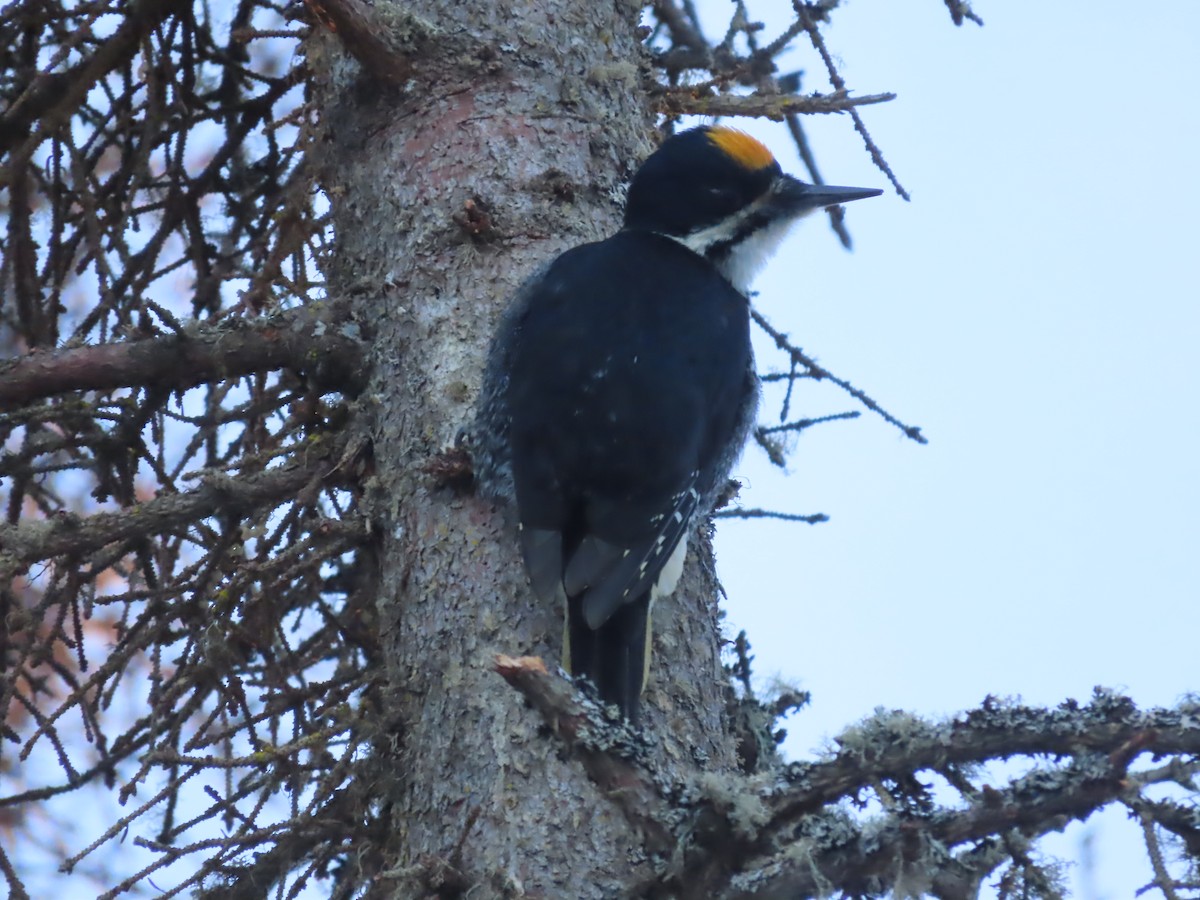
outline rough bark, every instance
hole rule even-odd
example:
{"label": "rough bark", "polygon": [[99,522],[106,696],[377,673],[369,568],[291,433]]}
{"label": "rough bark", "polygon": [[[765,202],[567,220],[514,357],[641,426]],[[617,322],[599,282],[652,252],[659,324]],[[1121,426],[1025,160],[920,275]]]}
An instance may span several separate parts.
{"label": "rough bark", "polygon": [[[611,233],[620,222],[615,190],[651,148],[652,117],[638,87],[638,8],[567,0],[536,4],[471,4],[429,0],[405,5],[400,28],[417,47],[411,93],[371,84],[330,38],[313,43],[308,56],[322,96],[329,153],[321,164],[339,235],[330,291],[360,297],[359,318],[371,332],[373,379],[361,400],[374,445],[377,473],[368,488],[373,520],[382,537],[381,614],[396,761],[377,789],[399,811],[386,853],[393,878],[378,895],[412,896],[434,882],[435,860],[450,864],[473,898],[515,895],[588,898],[620,895],[652,869],[636,831],[542,727],[538,716],[493,669],[496,654],[537,655],[556,663],[561,649],[561,612],[535,605],[517,555],[515,530],[502,514],[476,498],[436,485],[423,468],[468,422],[489,334],[506,300],[533,269],[569,246]],[[660,604],[646,720],[656,762],[669,779],[696,765],[721,772],[735,766],[733,742],[722,722],[725,682],[720,665],[713,579],[694,553],[689,574],[675,600]]]}

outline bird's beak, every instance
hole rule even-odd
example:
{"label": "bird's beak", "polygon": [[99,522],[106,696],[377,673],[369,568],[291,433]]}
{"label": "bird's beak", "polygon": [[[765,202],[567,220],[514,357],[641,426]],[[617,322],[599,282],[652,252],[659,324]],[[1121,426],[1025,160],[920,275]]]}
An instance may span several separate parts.
{"label": "bird's beak", "polygon": [[783,210],[793,215],[801,215],[819,209],[883,194],[881,189],[808,184],[788,175],[783,175],[776,183],[774,190],[774,202]]}

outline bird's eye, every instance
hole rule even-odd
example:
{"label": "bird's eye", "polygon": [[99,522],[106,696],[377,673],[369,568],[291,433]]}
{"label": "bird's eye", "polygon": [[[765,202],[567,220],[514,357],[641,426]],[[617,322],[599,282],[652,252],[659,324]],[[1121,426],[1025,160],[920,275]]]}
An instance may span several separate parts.
{"label": "bird's eye", "polygon": [[721,187],[717,185],[710,185],[704,189],[704,197],[708,198],[708,203],[721,210],[734,210],[742,201],[738,192],[731,187]]}

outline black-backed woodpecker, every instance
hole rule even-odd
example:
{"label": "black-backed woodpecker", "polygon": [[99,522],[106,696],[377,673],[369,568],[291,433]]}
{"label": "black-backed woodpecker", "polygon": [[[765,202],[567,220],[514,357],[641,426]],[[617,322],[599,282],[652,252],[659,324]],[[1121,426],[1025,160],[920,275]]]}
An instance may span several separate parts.
{"label": "black-backed woodpecker", "polygon": [[484,495],[515,508],[524,560],[536,596],[565,609],[564,661],[569,671],[592,682],[600,697],[635,722],[649,667],[651,603],[672,591],[680,576],[691,530],[712,510],[754,422],[759,390],[750,341],[749,283],[793,222],[816,209],[881,194],[880,190],[810,185],[785,174],[766,146],[742,131],[707,125],[672,136],[640,166],[628,190],[623,228],[615,236],[565,252],[525,282],[502,319],[490,351],[471,439],[478,483]]}

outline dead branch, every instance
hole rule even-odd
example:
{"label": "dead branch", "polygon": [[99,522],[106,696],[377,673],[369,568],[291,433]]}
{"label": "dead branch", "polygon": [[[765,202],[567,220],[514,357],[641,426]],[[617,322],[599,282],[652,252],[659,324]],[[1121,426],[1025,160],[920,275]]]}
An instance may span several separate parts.
{"label": "dead branch", "polygon": [[898,777],[906,773],[1001,758],[1042,754],[1069,755],[1084,752],[1107,754],[1128,746],[1136,737],[1138,750],[1172,754],[1200,753],[1200,725],[1190,724],[1179,710],[1152,710],[1142,714],[1128,699],[1098,690],[1092,703],[1082,707],[1072,701],[1051,710],[1008,704],[989,698],[977,709],[944,723],[932,724],[902,713],[884,714],[844,733],[839,740],[845,747],[834,758],[817,763],[793,765],[788,771],[793,787],[772,800],[771,827],[780,829],[819,808],[858,789],[864,777],[877,780]]}
{"label": "dead branch", "polygon": [[1121,789],[1119,777],[1098,781],[1084,781],[1040,797],[1036,808],[1015,798],[995,810],[974,809],[924,820],[891,816],[874,821],[859,830],[847,831],[845,821],[835,816],[819,817],[807,826],[801,839],[755,862],[731,881],[730,890],[720,895],[727,900],[780,900],[824,896],[827,885],[834,885],[848,894],[877,895],[897,884],[921,885],[921,893],[943,898],[974,898],[980,882],[1011,854],[994,852],[984,844],[985,854],[954,856],[945,849],[972,838],[981,839],[1011,829],[1027,828],[1037,835],[1060,828],[1070,819],[1082,820],[1120,795]]}
{"label": "dead branch", "polygon": [[80,517],[66,512],[49,520],[35,520],[16,525],[0,524],[0,571],[9,574],[22,571],[34,562],[66,554],[76,557],[96,551],[111,544],[168,532],[209,516],[220,514],[233,520],[272,501],[295,495],[315,481],[322,483],[333,474],[331,459],[335,458],[338,442],[332,439],[310,441],[305,450],[281,466],[248,476],[234,477],[221,472],[212,472],[201,476],[202,486],[188,493],[162,495],[124,511]]}
{"label": "dead branch", "polygon": [[[1086,706],[1068,700],[1052,711],[987,699],[981,707],[938,724],[899,712],[881,712],[838,737],[842,749],[831,759],[787,766],[783,784],[733,778],[719,782],[698,774],[696,785],[663,787],[618,745],[599,740],[611,730],[566,680],[550,674],[540,659],[497,658],[496,669],[534,705],[557,736],[577,754],[589,775],[634,822],[648,816],[647,849],[656,853],[674,845],[673,865],[661,868],[663,880],[683,885],[685,895],[719,896],[737,900],[823,896],[832,885],[845,892],[875,895],[904,883],[945,899],[973,896],[982,879],[1007,860],[1032,872],[1027,840],[1081,819],[1117,799],[1132,805],[1143,819],[1195,841],[1196,817],[1177,804],[1147,801],[1139,796],[1141,788],[1186,777],[1192,769],[1171,764],[1133,773],[1129,767],[1143,754],[1189,759],[1200,752],[1200,706],[1186,702],[1173,709],[1138,710],[1129,699],[1099,688]],[[962,767],[994,760],[1049,756],[1065,762],[1031,767],[998,789],[961,777]],[[883,815],[862,819],[851,817],[842,804],[888,785]],[[918,775],[944,772],[961,797],[959,804],[936,805]]]}
{"label": "dead branch", "polygon": [[[936,896],[973,896],[949,888],[963,879],[975,884],[1003,860],[994,853],[980,853],[988,839],[1015,830],[1030,837],[1058,828],[1069,819],[1080,820],[1143,785],[1176,779],[1171,766],[1132,777],[1127,769],[1141,753],[1191,755],[1200,749],[1200,729],[1193,706],[1139,712],[1129,699],[1098,689],[1091,704],[1065,703],[1051,711],[988,700],[980,708],[938,725],[901,713],[881,713],[841,735],[842,749],[833,760],[788,767],[793,786],[765,802],[775,809],[760,837],[772,849],[735,879],[728,897],[796,897],[819,893],[822,884],[837,884],[842,890],[872,892],[900,882],[907,868],[926,873],[926,882]],[[967,808],[898,809],[879,819],[856,823],[830,810],[838,799],[851,798],[886,780],[899,786],[919,773],[954,765],[1045,754],[1066,758],[1066,765],[1033,769],[999,790],[987,785],[964,792]],[[973,845],[956,856],[948,852],[965,844]]]}
{"label": "dead branch", "polygon": [[610,716],[593,702],[581,695],[571,681],[550,672],[541,658],[498,655],[494,662],[495,670],[526,698],[555,734],[580,761],[589,776],[602,792],[616,803],[632,825],[642,833],[647,851],[668,855],[676,845],[668,825],[670,810],[643,765],[638,764],[638,738],[619,717]]}
{"label": "dead branch", "polygon": [[362,0],[306,0],[306,4],[323,26],[337,35],[345,49],[374,77],[386,83],[401,85],[413,75],[413,57],[420,43],[433,36],[433,26],[420,21],[414,14],[402,12],[399,5],[366,3]]}
{"label": "dead branch", "polygon": [[814,93],[806,96],[775,94],[736,95],[732,94],[698,93],[686,88],[666,90],[653,99],[658,111],[667,115],[733,116],[766,118],[775,121],[783,121],[789,114],[828,114],[844,112],[859,106],[888,102],[896,98],[894,92],[853,97],[842,91],[831,94]]}
{"label": "dead branch", "polygon": [[333,322],[332,305],[316,303],[261,319],[229,318],[214,325],[192,322],[176,333],[116,343],[28,354],[0,363],[0,408],[9,408],[73,390],[100,391],[123,387],[153,386],[160,389],[183,390],[210,381],[289,367],[307,375],[318,385],[355,392],[364,380],[361,342],[348,336]]}

